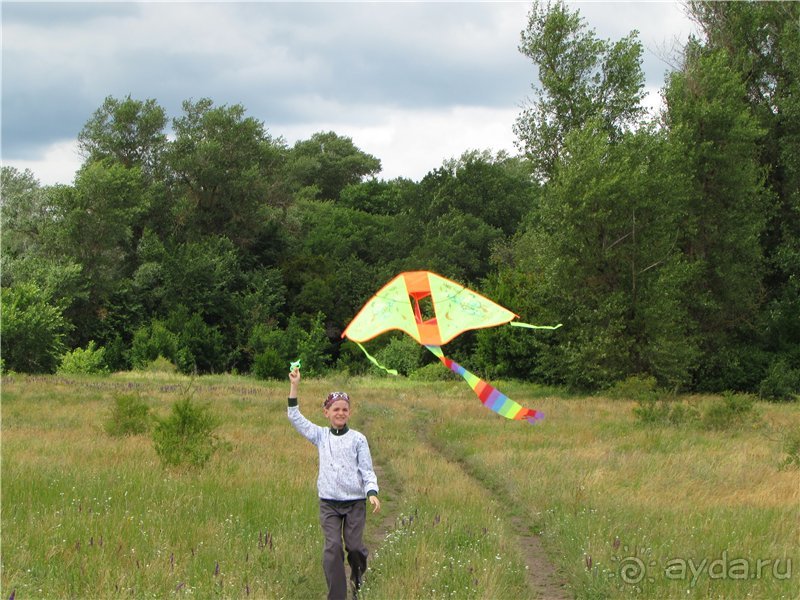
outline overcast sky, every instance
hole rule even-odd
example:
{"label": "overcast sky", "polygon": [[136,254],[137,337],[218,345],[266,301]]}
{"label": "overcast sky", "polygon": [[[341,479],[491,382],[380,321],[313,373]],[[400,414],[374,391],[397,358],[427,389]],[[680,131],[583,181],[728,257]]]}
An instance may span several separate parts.
{"label": "overcast sky", "polygon": [[[181,115],[181,101],[209,97],[217,104],[241,104],[275,137],[283,137],[290,145],[319,131],[332,131],[352,138],[356,146],[382,160],[382,178],[406,177],[417,180],[446,160],[472,149],[516,152],[512,127],[537,80],[535,66],[518,51],[521,31],[526,27],[530,2],[326,3],[227,2],[58,3],[2,1],[2,163],[32,171],[42,184],[71,183],[81,160],[74,145],[78,132],[107,96],[157,100],[171,118]],[[650,107],[657,105],[672,52],[695,30],[679,2],[568,2],[601,38],[616,40],[636,29],[645,48],[643,62]]]}

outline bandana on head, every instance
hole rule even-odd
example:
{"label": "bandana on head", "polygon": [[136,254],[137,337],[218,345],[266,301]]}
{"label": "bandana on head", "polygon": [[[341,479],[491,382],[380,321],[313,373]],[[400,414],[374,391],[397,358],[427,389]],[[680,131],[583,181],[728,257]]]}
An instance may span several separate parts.
{"label": "bandana on head", "polygon": [[350,401],[348,394],[344,392],[333,392],[328,395],[326,399],[323,403],[323,407],[326,409],[330,407],[333,403],[337,401],[342,400],[346,401],[349,407]]}

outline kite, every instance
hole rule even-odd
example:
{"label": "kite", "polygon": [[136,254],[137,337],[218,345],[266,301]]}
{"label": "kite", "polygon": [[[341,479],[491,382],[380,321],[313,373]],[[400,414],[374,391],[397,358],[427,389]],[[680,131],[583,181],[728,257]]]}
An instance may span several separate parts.
{"label": "kite", "polygon": [[[365,304],[343,332],[341,336],[356,343],[372,363],[396,376],[396,370],[386,368],[367,352],[362,343],[391,330],[403,331],[429,350],[449,369],[467,382],[486,407],[508,419],[523,420],[533,423],[543,418],[542,412],[523,407],[486,382],[445,356],[441,347],[465,331],[493,327],[506,324],[534,329],[556,329],[562,325],[541,326],[512,321],[519,316],[479,294],[437,274],[426,271],[402,272],[384,286]],[[430,298],[433,315],[425,314],[419,302]]]}

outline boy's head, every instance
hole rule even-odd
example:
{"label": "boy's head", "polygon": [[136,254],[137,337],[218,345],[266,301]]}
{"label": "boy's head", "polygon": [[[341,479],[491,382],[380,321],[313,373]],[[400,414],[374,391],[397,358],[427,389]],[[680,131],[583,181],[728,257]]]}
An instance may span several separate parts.
{"label": "boy's head", "polygon": [[350,400],[348,395],[343,392],[332,392],[327,397],[323,404],[323,411],[325,416],[329,421],[332,428],[341,429],[347,424],[350,414]]}

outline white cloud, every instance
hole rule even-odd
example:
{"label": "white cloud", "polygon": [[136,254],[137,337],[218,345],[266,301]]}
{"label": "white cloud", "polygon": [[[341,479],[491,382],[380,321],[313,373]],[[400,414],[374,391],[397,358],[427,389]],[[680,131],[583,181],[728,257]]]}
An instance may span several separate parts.
{"label": "white cloud", "polygon": [[298,140],[308,138],[315,132],[333,130],[339,135],[350,137],[358,148],[379,158],[382,163],[381,179],[391,179],[402,177],[418,180],[432,170],[441,166],[445,160],[459,157],[465,152],[471,150],[490,150],[494,152],[502,150],[515,154],[512,126],[519,110],[478,107],[456,106],[439,110],[388,110],[371,124],[353,124],[320,121],[286,128],[281,132],[290,144]]}
{"label": "white cloud", "polygon": [[[80,162],[72,140],[106,96],[153,98],[173,117],[180,115],[180,101],[208,96],[218,104],[241,103],[251,116],[263,121],[272,136],[282,136],[291,142],[328,129],[353,138],[355,145],[381,159],[384,179],[400,176],[418,179],[447,160],[471,149],[514,150],[513,123],[536,78],[535,66],[516,50],[531,6],[528,2],[434,3],[349,3],[219,2],[66,3],[57,4],[11,3],[3,8],[3,157],[7,164],[30,168],[43,183],[70,183]],[[676,38],[684,40],[693,27],[676,2],[571,2],[601,38],[617,39],[637,28],[645,48],[644,66],[647,73],[646,106],[652,109],[660,104],[658,89],[669,66],[658,57]]]}
{"label": "white cloud", "polygon": [[75,173],[80,167],[83,161],[78,152],[77,140],[56,142],[47,146],[39,158],[31,160],[3,160],[3,166],[10,166],[22,171],[29,169],[42,185],[70,184],[74,181]]}

